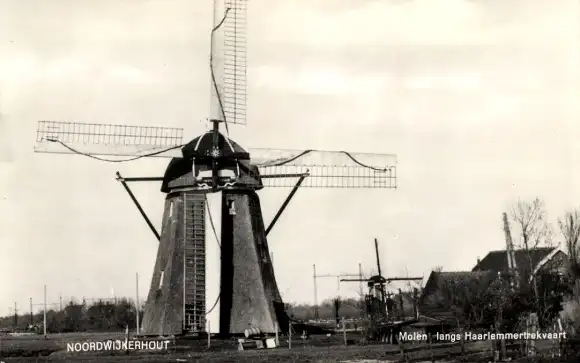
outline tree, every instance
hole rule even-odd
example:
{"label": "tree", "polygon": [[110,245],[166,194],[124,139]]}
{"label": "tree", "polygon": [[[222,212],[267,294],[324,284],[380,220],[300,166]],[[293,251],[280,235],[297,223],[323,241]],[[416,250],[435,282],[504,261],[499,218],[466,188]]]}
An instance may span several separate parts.
{"label": "tree", "polygon": [[441,310],[446,310],[451,312],[454,320],[460,327],[472,328],[483,327],[488,328],[495,320],[499,305],[498,301],[498,297],[506,296],[505,289],[505,283],[501,280],[495,279],[494,274],[488,274],[479,276],[469,275],[444,278],[439,280],[438,285],[440,291],[440,295],[436,303]]}
{"label": "tree", "polygon": [[[551,226],[548,222],[544,203],[540,198],[535,198],[532,202],[528,202],[520,200],[512,207],[512,217],[520,235],[521,240],[518,247],[526,252],[527,260],[526,266],[517,266],[523,284],[529,284],[535,266],[532,257],[532,251],[541,246],[547,247],[552,245],[553,237],[553,230]],[[538,289],[536,280],[532,278],[532,291],[537,301],[538,298]]]}
{"label": "tree", "polygon": [[580,211],[576,210],[571,212],[567,212],[563,218],[559,219],[558,224],[559,222],[560,229],[566,245],[569,259],[569,272],[573,281],[580,278],[580,244],[579,246],[580,238]]}
{"label": "tree", "polygon": [[68,306],[65,307],[64,312],[64,326],[63,328],[65,332],[76,332],[85,330],[84,317],[84,310],[83,312],[84,305],[75,304],[71,301]]}
{"label": "tree", "polygon": [[547,220],[547,215],[544,202],[540,198],[535,198],[532,202],[528,202],[520,200],[512,207],[512,219],[515,221],[520,233],[521,241],[520,247],[528,251],[541,246],[551,246],[553,239],[553,230]]}

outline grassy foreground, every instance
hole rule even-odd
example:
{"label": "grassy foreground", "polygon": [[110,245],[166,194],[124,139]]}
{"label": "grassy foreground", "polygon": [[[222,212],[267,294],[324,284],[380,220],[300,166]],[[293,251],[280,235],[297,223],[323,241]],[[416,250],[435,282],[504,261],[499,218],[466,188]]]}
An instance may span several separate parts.
{"label": "grassy foreground", "polygon": [[[385,344],[353,345],[344,346],[343,336],[313,336],[311,340],[304,341],[297,339],[292,341],[292,349],[288,348],[287,338],[280,337],[281,348],[271,349],[237,351],[236,340],[213,340],[209,349],[206,340],[180,340],[168,344],[168,350],[156,351],[136,351],[66,352],[66,343],[88,341],[123,340],[125,336],[121,333],[71,333],[50,335],[47,340],[40,336],[0,337],[0,361],[9,362],[162,362],[324,362],[355,362],[363,360],[375,360],[381,363],[400,361],[402,358],[399,347]],[[438,345],[431,351],[424,350],[419,346],[408,345],[410,351],[407,358],[411,361],[429,361],[433,358],[439,361],[451,361],[460,354],[460,348],[456,345]],[[462,361],[477,362],[488,362],[490,357],[487,351],[489,345],[486,341],[467,344],[468,356]],[[357,334],[353,334],[347,339],[353,342],[358,340]]]}

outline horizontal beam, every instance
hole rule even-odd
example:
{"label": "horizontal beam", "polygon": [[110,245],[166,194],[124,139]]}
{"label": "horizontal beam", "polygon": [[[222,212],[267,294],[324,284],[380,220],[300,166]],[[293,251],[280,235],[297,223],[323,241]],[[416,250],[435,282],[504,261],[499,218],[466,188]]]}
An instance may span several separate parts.
{"label": "horizontal beam", "polygon": [[162,181],[163,179],[163,177],[131,177],[127,178],[117,177],[117,180],[121,182],[131,182],[150,181]]}
{"label": "horizontal beam", "polygon": [[[421,277],[393,277],[391,278],[386,278],[383,280],[387,282],[398,281],[416,281],[423,280],[423,278]],[[360,282],[371,281],[368,279],[343,279],[340,281],[349,282]]]}
{"label": "horizontal beam", "polygon": [[[360,277],[360,274],[325,274],[323,275],[315,275],[315,277],[319,278],[342,277]],[[366,281],[365,279],[364,281]]]}
{"label": "horizontal beam", "polygon": [[[126,182],[133,182],[156,181],[163,181],[163,177],[131,177],[125,178],[121,177],[117,177],[118,182],[119,181]],[[307,177],[309,173],[301,173],[299,174],[281,174],[267,175],[259,176],[262,178],[282,178],[303,177]]]}
{"label": "horizontal beam", "polygon": [[309,176],[309,173],[293,173],[289,174],[272,174],[260,175],[260,177],[264,179],[279,178],[288,178],[305,177]]}

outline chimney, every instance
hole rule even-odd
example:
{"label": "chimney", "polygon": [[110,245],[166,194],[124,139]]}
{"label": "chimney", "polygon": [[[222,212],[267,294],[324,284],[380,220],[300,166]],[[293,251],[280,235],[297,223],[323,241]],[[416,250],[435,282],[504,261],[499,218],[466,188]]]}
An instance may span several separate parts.
{"label": "chimney", "polygon": [[477,260],[477,264],[478,266],[481,262],[480,258],[478,256]]}

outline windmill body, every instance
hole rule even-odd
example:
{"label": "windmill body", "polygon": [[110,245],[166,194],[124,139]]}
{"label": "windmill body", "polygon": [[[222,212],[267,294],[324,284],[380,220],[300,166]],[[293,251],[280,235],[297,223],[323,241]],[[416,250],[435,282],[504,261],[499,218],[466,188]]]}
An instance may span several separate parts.
{"label": "windmill body", "polygon": [[[212,172],[212,160],[217,157],[221,162],[217,171],[219,187],[222,192],[220,326],[220,334],[242,334],[250,326],[255,327],[266,333],[275,333],[277,324],[283,331],[287,327],[288,321],[274,276],[262,216],[259,198],[256,191],[263,187],[256,169],[250,166],[248,153],[236,143],[220,133],[217,138],[217,149],[214,144],[213,133],[208,132],[193,140],[182,148],[183,158],[172,158],[163,179],[161,191],[167,194],[160,242],[144,316],[142,333],[146,335],[161,335],[205,332],[205,241],[206,193],[211,192]],[[233,156],[247,158],[244,164],[235,162]]]}

